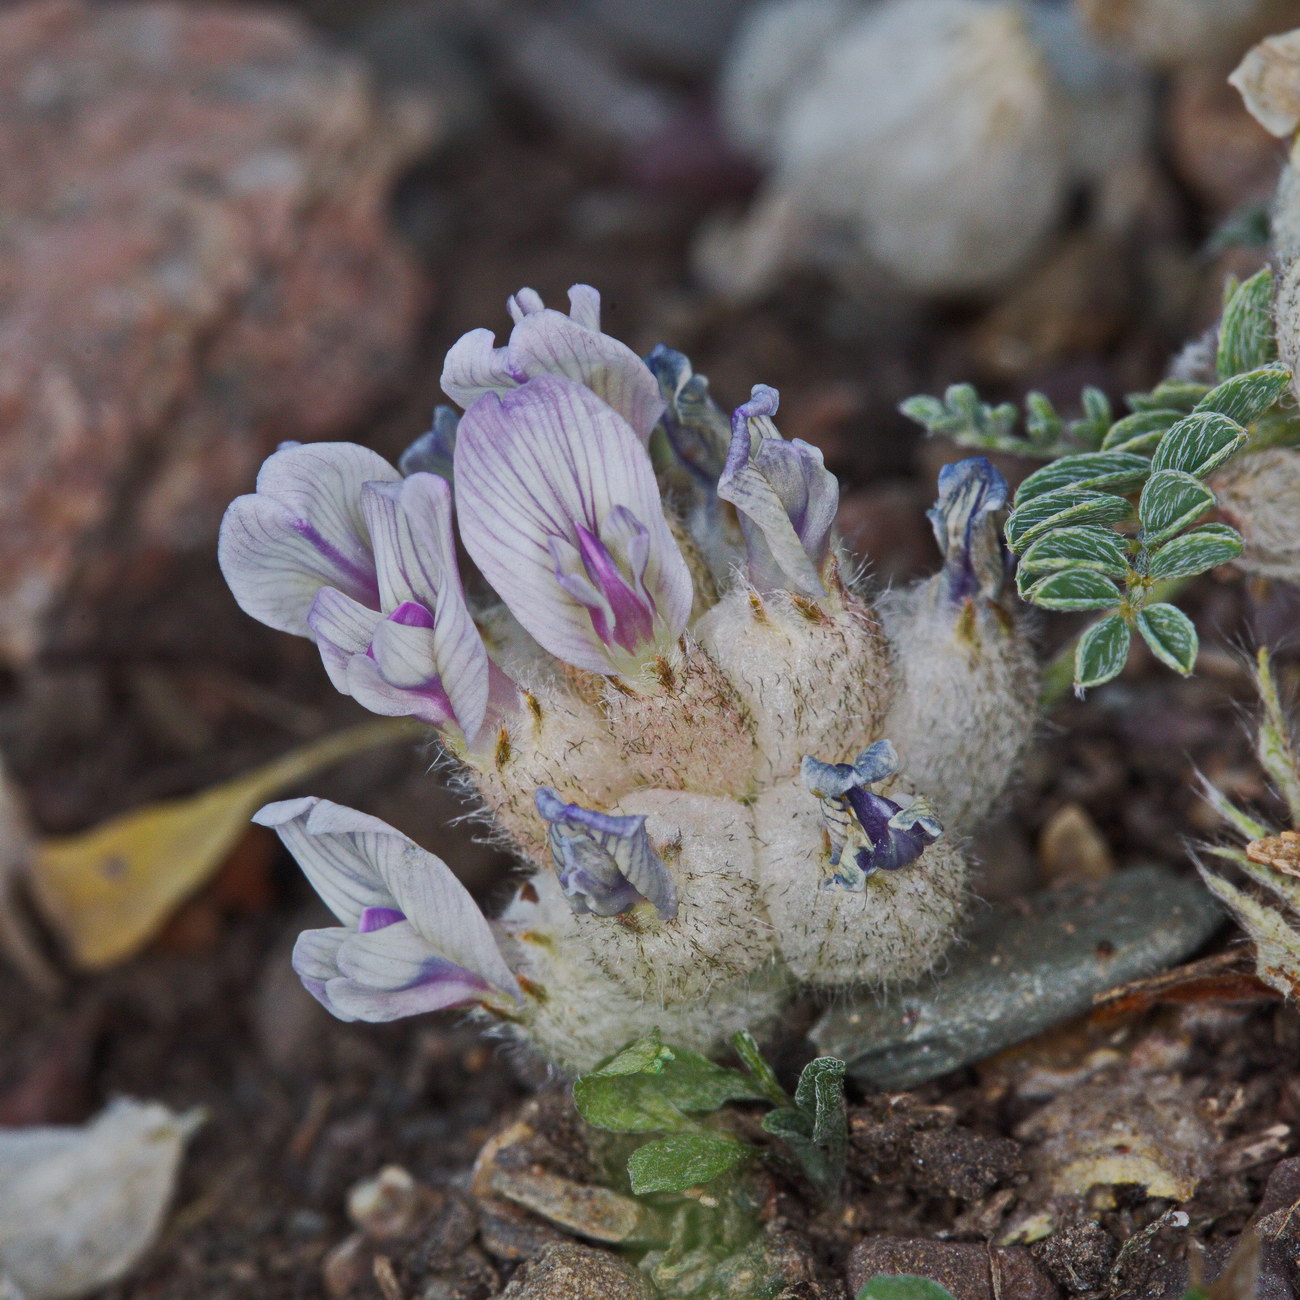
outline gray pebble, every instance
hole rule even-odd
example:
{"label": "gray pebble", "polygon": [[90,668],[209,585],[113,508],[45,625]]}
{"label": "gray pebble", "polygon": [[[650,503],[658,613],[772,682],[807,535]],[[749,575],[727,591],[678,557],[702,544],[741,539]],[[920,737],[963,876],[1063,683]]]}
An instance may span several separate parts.
{"label": "gray pebble", "polygon": [[845,1059],[851,1076],[864,1085],[888,1089],[906,1089],[983,1058],[1086,1011],[1097,993],[1164,968],[1191,954],[1206,941],[1224,918],[1217,904],[1194,876],[1179,876],[1161,867],[1145,866],[1120,872],[1098,885],[1048,891],[987,912],[943,968],[917,982],[882,995],[869,993],[850,997],[824,1014],[811,1033],[819,1052]]}

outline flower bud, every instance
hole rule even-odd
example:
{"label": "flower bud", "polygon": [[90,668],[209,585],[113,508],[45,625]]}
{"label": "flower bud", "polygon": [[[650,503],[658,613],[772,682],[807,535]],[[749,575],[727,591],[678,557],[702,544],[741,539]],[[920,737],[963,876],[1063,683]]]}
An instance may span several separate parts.
{"label": "flower bud", "polygon": [[763,596],[746,584],[736,585],[696,626],[700,641],[727,678],[752,717],[757,748],[757,780],[760,788],[795,776],[805,753],[823,754],[833,759],[852,757],[879,735],[890,692],[889,654],[874,613],[864,601],[837,584],[829,597],[819,602],[784,591]]}
{"label": "flower bud", "polygon": [[[818,799],[797,779],[761,794],[754,807],[758,876],[783,959],[796,979],[817,986],[894,983],[917,976],[933,965],[947,947],[962,912],[967,864],[959,850],[945,839],[928,844],[913,863],[899,870],[880,870],[866,877],[860,890],[847,890],[835,882],[831,846],[824,828]],[[906,804],[912,791],[902,779],[884,787],[891,800]]]}

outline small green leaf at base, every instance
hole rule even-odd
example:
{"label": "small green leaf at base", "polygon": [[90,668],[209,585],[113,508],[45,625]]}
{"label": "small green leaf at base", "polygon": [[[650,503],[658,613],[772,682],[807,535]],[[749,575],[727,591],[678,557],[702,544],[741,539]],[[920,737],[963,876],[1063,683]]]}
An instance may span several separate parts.
{"label": "small green leaf at base", "polygon": [[941,1285],[929,1279],[913,1275],[882,1275],[871,1278],[857,1294],[856,1300],[956,1300],[951,1292]]}
{"label": "small green leaf at base", "polygon": [[1111,680],[1121,672],[1127,660],[1131,641],[1131,629],[1122,617],[1114,616],[1102,620],[1086,630],[1079,642],[1075,658],[1075,688],[1081,690],[1100,685]]}
{"label": "small green leaf at base", "polygon": [[1169,604],[1155,604],[1141,611],[1137,618],[1137,628],[1149,647],[1159,660],[1184,676],[1190,674],[1194,666],[1198,649],[1198,637],[1192,622],[1182,611]]}
{"label": "small green leaf at base", "polygon": [[573,1098],[581,1116],[594,1126],[614,1132],[641,1132],[681,1128],[684,1114],[710,1112],[733,1100],[762,1100],[766,1094],[756,1081],[740,1072],[721,1067],[689,1049],[664,1047],[655,1034],[631,1044],[599,1069],[577,1078],[573,1085]]}
{"label": "small green leaf at base", "polygon": [[643,1145],[628,1158],[628,1169],[633,1193],[678,1192],[710,1182],[754,1155],[757,1149],[714,1132],[678,1132]]}

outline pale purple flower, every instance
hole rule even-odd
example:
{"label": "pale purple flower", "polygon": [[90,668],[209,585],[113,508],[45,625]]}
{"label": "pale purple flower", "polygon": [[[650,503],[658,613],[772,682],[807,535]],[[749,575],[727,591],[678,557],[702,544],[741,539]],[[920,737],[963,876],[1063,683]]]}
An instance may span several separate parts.
{"label": "pale purple flower", "polygon": [[821,575],[838,503],[838,481],[825,467],[821,450],[802,440],[784,441],[772,419],[778,408],[779,393],[766,385],[755,385],[750,401],[737,408],[732,417],[732,442],[718,486],[718,496],[736,506],[747,550],[749,579],[759,591],[787,590],[818,599],[826,594]]}
{"label": "pale purple flower", "polygon": [[542,374],[566,377],[587,387],[621,415],[642,442],[646,443],[664,408],[657,381],[643,361],[629,347],[600,331],[600,294],[588,285],[574,285],[569,291],[570,313],[545,308],[537,292],[524,288],[508,300],[508,309],[515,324],[507,344],[497,348],[492,330],[473,329],[454,344],[446,356],[441,380],[443,391],[466,410],[485,393],[502,394]]}
{"label": "pale purple flower", "polygon": [[674,646],[689,620],[693,597],[691,576],[667,524],[649,455],[625,420],[584,386],[569,379],[545,375],[504,394],[488,393],[478,399],[461,420],[455,450],[455,495],[462,539],[471,557],[523,627],[548,652],[571,665],[601,674],[629,673],[655,653]]}
{"label": "pale purple flower", "polygon": [[1000,592],[1009,570],[1009,553],[1003,543],[995,515],[1007,504],[1008,488],[1005,479],[986,457],[974,457],[943,466],[938,477],[939,497],[927,514],[945,561],[940,579],[945,597],[954,606],[978,595],[994,600]]}
{"label": "pale purple flower", "polygon": [[548,824],[548,835],[555,869],[564,892],[575,912],[611,916],[620,915],[644,900],[654,905],[664,921],[676,916],[678,901],[672,877],[652,846],[645,828],[645,815],[616,816],[565,803],[552,788],[540,786],[535,795],[536,808]]}
{"label": "pale purple flower", "polygon": [[444,479],[420,472],[403,480],[380,456],[346,443],[293,447],[271,456],[258,479],[258,493],[235,500],[223,524],[220,555],[223,571],[242,608],[272,626],[314,638],[334,686],[378,714],[413,717],[442,728],[457,729],[472,743],[492,717],[491,705],[509,707],[510,685],[490,660],[466,603],[456,564],[451,518],[451,489]]}
{"label": "pale purple flower", "polygon": [[253,820],[275,830],[341,926],[303,932],[295,947],[292,964],[310,993],[342,1020],[386,1021],[414,1014],[485,1001],[499,1005],[521,999],[518,986],[479,907],[443,861],[380,820],[324,799],[302,798],[266,805]]}
{"label": "pale purple flower", "polygon": [[221,569],[240,607],[254,618],[278,630],[311,637],[307,617],[318,590],[329,586],[364,604],[378,605],[378,584],[371,544],[361,507],[361,488],[366,482],[396,482],[401,476],[378,454],[351,443],[292,444],[269,456],[259,472],[255,493],[239,497],[228,507],[221,527],[218,552]]}
{"label": "pale purple flower", "polygon": [[944,831],[928,801],[917,797],[905,806],[866,788],[898,772],[898,757],[891,742],[882,739],[863,751],[852,764],[828,764],[806,755],[801,765],[801,781],[820,803],[823,820],[831,845],[830,865],[838,869],[825,885],[837,885],[854,892],[864,889],[866,879],[878,870],[896,870],[914,862]]}

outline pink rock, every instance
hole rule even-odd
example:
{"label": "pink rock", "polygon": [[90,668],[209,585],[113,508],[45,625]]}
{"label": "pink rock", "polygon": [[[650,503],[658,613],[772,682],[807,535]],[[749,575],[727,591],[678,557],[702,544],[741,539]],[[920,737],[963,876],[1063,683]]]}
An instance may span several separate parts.
{"label": "pink rock", "polygon": [[341,436],[402,373],[428,296],[422,275],[386,225],[385,204],[397,170],[427,143],[432,128],[416,109],[387,110],[372,96],[360,64],[322,48],[296,21],[256,10],[157,3],[94,6],[70,0],[40,0],[0,13],[0,658],[13,664],[93,635],[95,603],[159,585],[179,551],[210,546],[227,499],[249,487],[260,459],[281,440]]}

